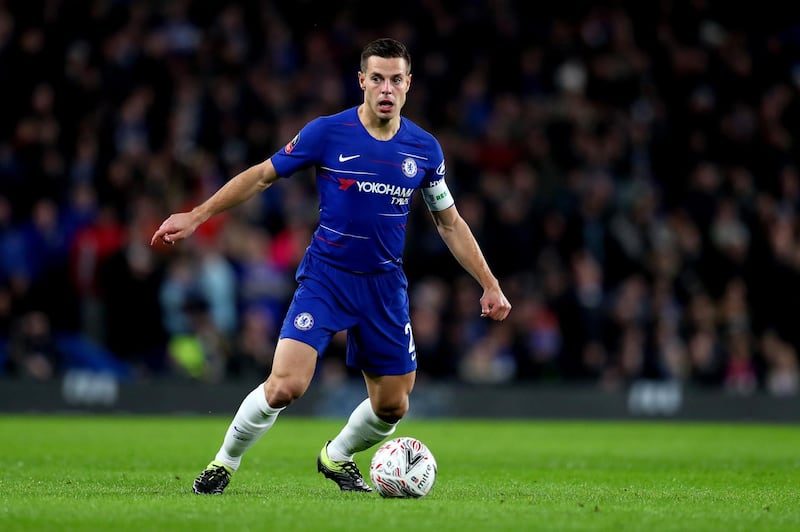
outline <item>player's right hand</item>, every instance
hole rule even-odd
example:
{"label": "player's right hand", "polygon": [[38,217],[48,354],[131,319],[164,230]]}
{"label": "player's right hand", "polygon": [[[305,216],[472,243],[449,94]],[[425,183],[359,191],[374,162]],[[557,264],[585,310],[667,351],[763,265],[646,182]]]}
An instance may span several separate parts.
{"label": "player's right hand", "polygon": [[195,231],[198,225],[191,212],[173,214],[166,219],[154,233],[151,239],[151,246],[160,240],[167,244],[173,245],[177,241],[187,238]]}

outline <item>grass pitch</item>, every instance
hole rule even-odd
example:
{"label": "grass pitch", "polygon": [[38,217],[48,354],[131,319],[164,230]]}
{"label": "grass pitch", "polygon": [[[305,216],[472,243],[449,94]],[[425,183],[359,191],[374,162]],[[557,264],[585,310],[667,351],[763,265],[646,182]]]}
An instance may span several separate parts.
{"label": "grass pitch", "polygon": [[[249,453],[223,496],[198,496],[191,493],[191,481],[215,454],[230,418],[213,417],[0,416],[0,530],[173,531],[231,530],[235,531],[368,530],[462,531],[503,530],[800,531],[800,428],[787,425],[574,422],[447,420],[404,420],[395,435],[415,436],[429,445],[439,464],[439,473],[432,493],[420,500],[381,499],[377,494],[343,493],[316,471],[315,459],[323,443],[337,433],[344,420],[293,418],[288,411]],[[366,452],[355,459],[366,475],[371,454]]]}

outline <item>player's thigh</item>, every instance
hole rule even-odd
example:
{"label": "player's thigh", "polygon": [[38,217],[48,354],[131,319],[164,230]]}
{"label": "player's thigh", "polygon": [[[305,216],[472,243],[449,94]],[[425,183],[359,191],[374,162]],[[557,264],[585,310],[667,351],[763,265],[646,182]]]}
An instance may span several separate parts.
{"label": "player's thigh", "polygon": [[268,398],[272,395],[279,394],[284,399],[283,395],[289,395],[291,400],[305,393],[314,375],[318,356],[316,349],[307,344],[291,338],[281,338],[276,346],[271,373],[267,381],[267,392]]}
{"label": "player's thigh", "polygon": [[363,372],[373,411],[380,417],[402,417],[407,412],[409,405],[409,396],[414,387],[416,376],[416,370],[402,375],[377,375],[367,372]]}

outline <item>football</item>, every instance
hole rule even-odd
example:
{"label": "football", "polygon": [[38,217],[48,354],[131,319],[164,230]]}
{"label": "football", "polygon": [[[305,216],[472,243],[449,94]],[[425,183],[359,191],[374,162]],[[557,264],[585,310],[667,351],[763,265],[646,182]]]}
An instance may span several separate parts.
{"label": "football", "polygon": [[433,455],[427,446],[417,439],[410,437],[399,437],[387,441],[378,448],[372,458],[370,465],[370,478],[377,491],[381,496],[389,498],[421,498],[429,493],[435,482],[437,473],[437,464]]}

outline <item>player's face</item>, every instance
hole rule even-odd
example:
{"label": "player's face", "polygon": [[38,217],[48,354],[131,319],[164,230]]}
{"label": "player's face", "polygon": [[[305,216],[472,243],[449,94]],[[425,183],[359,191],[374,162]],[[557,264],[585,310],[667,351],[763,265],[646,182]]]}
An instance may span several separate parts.
{"label": "player's face", "polygon": [[376,56],[368,58],[366,72],[359,72],[359,83],[365,95],[364,100],[368,110],[381,120],[391,120],[398,117],[406,99],[406,95],[410,87],[411,79],[406,61],[402,58],[383,58]]}

